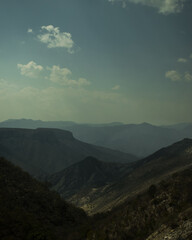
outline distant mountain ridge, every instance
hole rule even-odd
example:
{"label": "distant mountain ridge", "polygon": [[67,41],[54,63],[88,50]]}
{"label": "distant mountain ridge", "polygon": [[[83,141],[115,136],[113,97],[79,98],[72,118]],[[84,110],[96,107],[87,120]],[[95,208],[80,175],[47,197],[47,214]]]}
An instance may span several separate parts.
{"label": "distant mountain ridge", "polygon": [[44,128],[38,129],[24,129],[4,128],[0,128],[0,155],[7,158],[14,163],[23,168],[31,174],[39,176],[43,174],[52,174],[56,172],[60,171],[69,166],[83,159],[88,156],[92,156],[100,159],[104,161],[113,162],[128,162],[137,160],[137,158],[129,154],[101,147],[96,146],[82,142],[74,138],[71,132],[65,130],[57,129],[48,129]]}
{"label": "distant mountain ridge", "polygon": [[89,123],[78,123],[71,121],[44,121],[40,120],[24,119],[9,119],[2,122],[0,122],[0,127],[11,128],[24,128],[28,129],[45,128],[60,128],[62,129],[69,126],[79,125],[82,126],[86,126],[99,127],[108,126],[123,125],[123,123],[119,122],[103,123],[99,124]]}
{"label": "distant mountain ridge", "polygon": [[25,119],[21,119],[13,120],[15,119],[6,121],[0,123],[0,128],[10,127],[15,128],[28,128],[32,129],[41,128],[57,128],[67,130],[72,132],[75,138],[88,143],[113,149],[129,153],[141,158],[145,157],[153,153],[163,147],[167,146],[183,139],[184,138],[192,138],[192,123],[177,124],[166,126],[155,126],[148,123],[136,124],[124,124],[116,122],[107,124],[79,124],[74,122],[68,121],[45,121]]}

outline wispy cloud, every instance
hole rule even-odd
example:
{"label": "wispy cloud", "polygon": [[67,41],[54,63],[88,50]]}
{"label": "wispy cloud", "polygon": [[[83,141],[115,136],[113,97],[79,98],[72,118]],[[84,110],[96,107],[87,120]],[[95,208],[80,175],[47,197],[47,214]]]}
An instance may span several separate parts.
{"label": "wispy cloud", "polygon": [[120,89],[120,86],[118,85],[116,85],[111,89],[115,91]]}
{"label": "wispy cloud", "polygon": [[72,53],[73,51],[72,49],[74,45],[74,41],[72,40],[72,36],[70,33],[66,32],[61,32],[59,28],[60,27],[54,27],[53,25],[49,25],[47,26],[42,26],[41,28],[41,32],[37,37],[39,41],[47,45],[48,48],[65,48],[69,51],[68,52]]}
{"label": "wispy cloud", "polygon": [[121,3],[126,4],[126,2],[134,3],[136,4],[140,4],[155,8],[157,9],[159,13],[167,15],[168,14],[181,12],[181,11],[183,7],[184,3],[187,0],[108,0],[108,1],[113,3],[116,2],[123,2]]}
{"label": "wispy cloud", "polygon": [[190,82],[192,82],[192,74],[188,72],[185,72],[184,77],[185,81]]}
{"label": "wispy cloud", "polygon": [[60,68],[60,66],[57,66],[55,65],[51,67],[53,68],[49,68],[47,69],[51,71],[50,76],[49,78],[51,82],[57,83],[64,86],[85,86],[90,85],[90,83],[87,79],[83,78],[79,78],[78,80],[74,80],[71,78],[72,72],[67,68]]}
{"label": "wispy cloud", "polygon": [[186,63],[188,60],[184,58],[179,58],[177,61],[181,63]]}
{"label": "wispy cloud", "polygon": [[33,33],[33,31],[30,27],[27,31],[29,33]]}
{"label": "wispy cloud", "polygon": [[44,71],[43,70],[43,67],[40,65],[36,65],[38,64],[33,61],[28,62],[30,63],[24,64],[17,64],[17,66],[20,71],[21,75],[32,78],[35,78],[39,76],[40,72]]}
{"label": "wispy cloud", "polygon": [[188,72],[183,73],[185,74],[181,74],[177,71],[173,70],[166,72],[165,77],[169,79],[174,82],[182,82],[180,81],[187,82],[192,82],[192,74]]}
{"label": "wispy cloud", "polygon": [[165,77],[169,79],[174,82],[177,82],[182,80],[181,75],[176,71],[175,70],[171,70],[171,71],[166,72]]}

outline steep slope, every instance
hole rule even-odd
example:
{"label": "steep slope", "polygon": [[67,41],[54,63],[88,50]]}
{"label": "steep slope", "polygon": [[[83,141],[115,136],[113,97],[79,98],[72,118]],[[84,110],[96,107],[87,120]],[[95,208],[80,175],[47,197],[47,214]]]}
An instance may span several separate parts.
{"label": "steep slope", "polygon": [[192,190],[191,192],[192,184],[192,167],[187,167],[187,169],[177,172],[156,185],[152,185],[141,194],[138,195],[114,209],[108,213],[95,216],[94,225],[88,234],[87,240],[99,239],[118,240],[164,240],[168,239],[173,240],[192,240]]}
{"label": "steep slope", "polygon": [[68,240],[98,240],[102,239],[115,240],[122,240],[126,239],[133,240],[158,240],[167,239],[176,240],[180,239],[191,240],[192,236],[192,193],[191,189],[192,183],[192,167],[190,166],[169,176],[158,184],[149,186],[146,190],[123,203],[109,212],[96,215],[88,219],[82,210],[75,208],[64,201],[54,192],[50,192],[46,186],[33,179],[27,174],[4,159],[0,158],[0,240],[7,240]]}
{"label": "steep slope", "polygon": [[[63,200],[54,192],[50,192],[47,187],[30,177],[28,173],[23,172],[20,168],[16,167],[9,162],[2,158],[0,158],[0,240],[43,240],[81,239],[81,234],[80,225],[87,222],[87,217],[83,211],[68,204]],[[79,236],[72,235],[75,229]]]}
{"label": "steep slope", "polygon": [[142,160],[137,162],[133,166],[133,170],[124,177],[119,181],[115,183],[106,185],[103,187],[98,188],[93,191],[86,193],[86,202],[84,196],[75,194],[69,200],[79,206],[83,207],[86,211],[88,209],[90,214],[91,214],[108,210],[117,205],[121,203],[128,197],[130,198],[147,187],[153,183],[158,182],[166,177],[170,174],[181,169],[191,165],[192,163],[192,139],[185,139],[166,148],[162,149],[150,156]]}
{"label": "steep slope", "polygon": [[110,163],[100,161],[92,157],[88,157],[83,160],[69,167],[58,173],[52,175],[46,180],[53,185],[53,189],[57,191],[66,199],[70,197],[78,192],[79,193],[85,194],[85,192],[89,191],[95,188],[101,187],[113,182],[119,180],[129,172],[132,170],[132,164]]}
{"label": "steep slope", "polygon": [[93,156],[100,159],[104,161],[117,162],[127,162],[131,161],[136,160],[136,157],[128,154],[117,151],[91,145],[80,141],[74,138],[71,132],[66,131],[57,129],[38,129],[34,130],[26,129],[0,128],[0,156],[6,157],[11,161],[20,166],[31,173],[40,176],[43,172],[52,174],[59,171],[83,159],[88,156]]}
{"label": "steep slope", "polygon": [[130,153],[137,156],[141,158],[145,157],[153,153],[161,148],[169,145],[184,138],[192,138],[192,132],[191,123],[180,124],[169,126],[155,126],[147,123],[137,124],[124,124],[120,123],[98,124],[78,124],[73,122],[59,121],[51,122],[39,121],[41,120],[36,121],[28,119],[20,119],[16,120],[8,120],[0,123],[0,128],[4,127],[21,128],[29,128],[33,129],[38,128],[56,128],[68,130],[72,132],[75,138],[85,142],[101,146],[106,147],[125,152]]}

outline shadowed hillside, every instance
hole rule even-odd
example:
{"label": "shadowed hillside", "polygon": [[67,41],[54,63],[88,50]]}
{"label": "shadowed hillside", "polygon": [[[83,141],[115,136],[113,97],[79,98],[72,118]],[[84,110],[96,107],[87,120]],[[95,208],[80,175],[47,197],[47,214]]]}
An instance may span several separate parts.
{"label": "shadowed hillside", "polygon": [[83,211],[68,204],[60,198],[58,194],[54,192],[50,192],[46,186],[31,178],[28,173],[23,172],[20,168],[14,166],[9,162],[2,158],[0,158],[0,240],[35,240],[76,239],[76,236],[72,234],[76,228],[76,235],[80,234],[77,239],[81,238],[79,228],[81,224],[86,222],[87,217]]}
{"label": "shadowed hillside", "polygon": [[162,149],[158,151],[152,155],[144,159],[139,161],[132,165],[132,171],[128,172],[124,177],[112,183],[107,183],[106,185],[92,189],[84,194],[78,192],[69,198],[68,200],[75,204],[77,206],[83,207],[86,210],[91,214],[99,212],[106,211],[119,204],[123,202],[128,197],[130,198],[140,192],[147,187],[154,183],[156,183],[165,178],[169,175],[175,172],[192,164],[192,139],[185,139],[172,145]]}
{"label": "shadowed hillside", "polygon": [[146,190],[143,193],[136,196],[129,201],[126,201],[121,205],[114,209],[110,212],[105,214],[99,214],[93,217],[95,224],[88,234],[88,240],[100,239],[115,240],[163,240],[167,239],[176,240],[192,240],[192,190],[191,192],[192,184],[192,167],[188,167],[186,170],[178,172],[170,176],[156,185],[152,185]]}
{"label": "shadowed hillside", "polygon": [[67,168],[60,172],[54,174],[47,178],[47,181],[53,185],[53,189],[59,192],[64,198],[68,198],[72,196],[78,192],[78,193],[82,192],[86,192],[96,188],[101,187],[113,182],[118,181],[132,170],[134,164],[110,163],[100,161],[95,158],[91,157],[87,157],[87,158]]}
{"label": "shadowed hillside", "polygon": [[[88,218],[85,213],[62,200],[56,192],[49,192],[48,187],[32,178],[20,169],[4,159],[0,157],[0,240],[7,240],[85,240],[160,240],[164,239],[179,240],[192,240],[192,168],[191,164],[192,144],[192,140],[186,139],[167,148],[163,149],[151,156],[136,164],[135,169],[124,178],[111,186],[111,188],[104,188],[105,195],[100,194],[100,199],[104,202],[101,209],[107,209],[110,205],[106,202],[105,193],[113,201],[115,196],[118,204],[112,210],[105,213],[100,213]],[[104,163],[105,171],[103,169],[103,163],[93,158],[88,158],[77,164],[74,169],[67,169],[73,172],[85,167],[84,162],[89,170],[80,184],[88,181],[88,185],[99,187],[100,183],[96,181],[99,177],[104,182],[109,179],[113,180],[117,172],[121,172],[122,168],[118,165],[108,163]],[[139,191],[130,197],[126,191],[124,196],[122,194],[132,182],[131,179],[145,182],[146,185],[140,185]],[[149,174],[151,170],[155,171],[155,166],[160,167],[160,159],[163,166],[159,173],[165,173],[162,181],[158,175],[158,179],[151,181],[145,181],[148,174],[150,180],[152,175]],[[78,185],[78,182],[70,182],[74,188]],[[150,167],[148,173],[145,168]],[[172,166],[172,162],[175,162],[175,167]],[[116,195],[111,195],[111,190]],[[117,201],[120,196],[121,201]],[[103,177],[101,173],[105,173]],[[56,174],[55,177],[60,176]]]}

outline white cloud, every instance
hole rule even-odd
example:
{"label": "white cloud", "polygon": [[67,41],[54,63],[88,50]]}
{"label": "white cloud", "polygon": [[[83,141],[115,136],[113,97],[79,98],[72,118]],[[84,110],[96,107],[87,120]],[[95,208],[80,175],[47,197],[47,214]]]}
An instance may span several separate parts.
{"label": "white cloud", "polygon": [[113,90],[119,90],[120,88],[120,86],[119,85],[115,85],[112,89]]}
{"label": "white cloud", "polygon": [[40,65],[36,65],[38,64],[33,61],[30,61],[29,63],[25,65],[23,64],[17,64],[17,66],[20,71],[21,75],[32,78],[35,78],[39,76],[40,72],[44,71],[43,70],[43,67]]}
{"label": "white cloud", "polygon": [[59,83],[60,85],[69,86],[83,86],[90,85],[90,83],[87,79],[83,78],[78,78],[80,79],[76,80],[71,79],[72,72],[67,68],[61,68],[58,66],[55,65],[51,67],[53,68],[49,68],[47,69],[51,71],[49,80],[55,83]]}
{"label": "white cloud", "polygon": [[166,72],[165,77],[166,75],[166,79],[167,78],[174,82],[177,82],[182,80],[181,76],[177,71],[173,70]]}
{"label": "white cloud", "polygon": [[72,49],[74,45],[71,34],[67,32],[60,32],[60,31],[59,27],[54,27],[53,25],[50,25],[46,26],[42,26],[41,29],[42,33],[37,36],[37,37],[41,42],[46,44],[48,48],[55,48],[59,47],[61,48],[65,48],[71,53],[73,52]]}
{"label": "white cloud", "polygon": [[77,85],[81,85],[79,86],[86,85],[90,85],[90,83],[87,79],[83,78],[79,78],[77,82]]}
{"label": "white cloud", "polygon": [[192,82],[192,74],[188,73],[190,72],[185,72],[184,76],[184,80],[187,82]]}
{"label": "white cloud", "polygon": [[173,70],[166,72],[165,77],[166,75],[166,79],[167,78],[174,82],[180,82],[178,81],[188,82],[192,82],[192,74],[188,72],[186,72],[182,75],[178,72],[174,70]]}
{"label": "white cloud", "polygon": [[30,27],[27,31],[29,33],[33,33],[33,31]]}
{"label": "white cloud", "polygon": [[66,68],[61,68],[58,66],[55,65],[51,68],[47,68],[51,71],[50,75],[50,79],[52,82],[59,83],[64,85],[68,83],[69,76],[72,74],[70,70]]}
{"label": "white cloud", "polygon": [[179,58],[177,61],[181,63],[186,63],[187,61],[187,59],[183,58]]}
{"label": "white cloud", "polygon": [[[137,4],[141,4],[158,9],[158,11],[159,13],[167,15],[168,14],[181,12],[183,5],[186,0],[126,0],[128,2],[134,3]],[[125,1],[125,0],[108,0],[108,1],[113,3],[116,2],[121,2],[125,3]]]}

